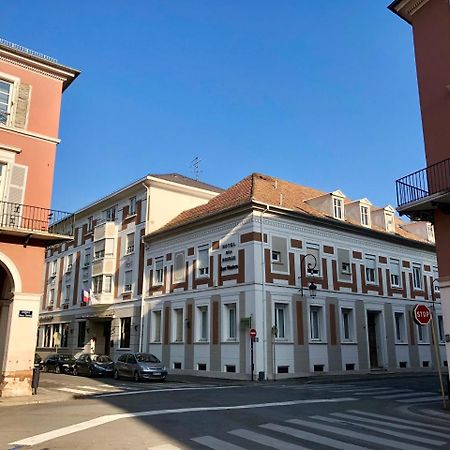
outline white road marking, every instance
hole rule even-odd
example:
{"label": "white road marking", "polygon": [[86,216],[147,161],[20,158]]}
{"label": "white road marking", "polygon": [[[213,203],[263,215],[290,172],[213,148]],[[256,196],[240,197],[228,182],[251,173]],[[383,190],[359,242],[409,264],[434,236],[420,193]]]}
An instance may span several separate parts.
{"label": "white road marking", "polygon": [[358,394],[363,396],[365,395],[369,396],[370,395],[396,395],[404,393],[411,392],[410,390],[398,390],[386,389],[386,390],[373,393],[373,392],[368,393],[368,392],[359,393],[355,393],[355,395]]}
{"label": "white road marking", "polygon": [[[104,392],[105,390],[105,388],[100,388],[92,386],[85,385],[87,386],[76,386],[76,388],[78,388],[90,390]],[[114,391],[117,391],[117,389],[114,389]],[[110,389],[108,390],[112,391],[112,389]],[[111,388],[111,386],[109,387]]]}
{"label": "white road marking", "polygon": [[429,415],[435,416],[441,418],[449,420],[450,419],[450,415],[448,412],[446,413],[440,411],[428,410],[426,410],[422,411],[426,413]]}
{"label": "white road marking", "polygon": [[311,449],[295,444],[284,441],[262,434],[251,431],[247,429],[237,429],[229,432],[231,434],[257,443],[262,445],[271,447],[278,450],[311,450]]}
{"label": "white road marking", "polygon": [[240,405],[232,406],[202,407],[144,411],[143,412],[115,414],[102,416],[80,423],[60,428],[11,443],[8,445],[36,445],[63,436],[95,427],[118,420],[137,417],[155,416],[162,415],[214,411],[224,411],[252,409],[260,408],[290,406],[304,404],[337,403],[352,401],[357,401],[357,398],[347,397],[349,398],[319,399],[297,400],[281,402],[265,403]]}
{"label": "white road marking", "polygon": [[378,445],[385,447],[392,447],[396,449],[407,450],[430,450],[423,447],[414,445],[410,443],[403,443],[378,436],[375,438],[366,434],[357,432],[320,423],[316,423],[298,419],[293,419],[286,421],[294,424],[311,428],[352,438],[353,439],[357,439],[368,442],[373,443],[374,439]]}
{"label": "white road marking", "polygon": [[244,448],[236,445],[211,436],[201,436],[203,437],[195,438],[191,439],[191,440],[211,449],[216,450],[247,450]]}
{"label": "white road marking", "polygon": [[396,400],[400,403],[422,403],[433,402],[442,401],[442,397],[440,396],[434,396],[432,397],[421,397],[409,399],[404,399]]}
{"label": "white road marking", "polygon": [[171,444],[166,444],[163,444],[155,446],[149,447],[148,450],[181,450],[180,447],[175,446]]}
{"label": "white road marking", "polygon": [[429,392],[422,392],[414,391],[416,392],[402,393],[401,393],[386,395],[375,396],[374,398],[379,399],[389,399],[404,398],[418,396],[431,395],[435,395],[435,393]]}
{"label": "white road marking", "polygon": [[399,418],[392,416],[373,413],[357,410],[348,410],[347,412],[365,416],[383,419],[388,422],[394,421],[400,423],[408,424],[410,425],[414,425],[418,427],[423,428],[435,429],[443,431],[448,432],[448,428],[443,426],[434,425],[412,420]]}
{"label": "white road marking", "polygon": [[368,450],[367,447],[363,447],[349,443],[326,437],[316,434],[286,426],[278,425],[271,423],[260,425],[260,427],[274,431],[276,431],[301,439],[342,450]]}
{"label": "white road marking", "polygon": [[89,395],[93,393],[85,390],[76,389],[72,388],[59,388],[56,390],[73,393],[81,395]]}
{"label": "white road marking", "polygon": [[[372,392],[376,393],[380,391],[384,391],[388,388],[384,387],[374,388],[373,387],[369,388],[368,387],[366,388],[357,388],[341,390],[341,392],[345,391],[357,393],[363,393],[368,392],[372,393]],[[391,390],[394,392],[395,392],[395,390]]]}

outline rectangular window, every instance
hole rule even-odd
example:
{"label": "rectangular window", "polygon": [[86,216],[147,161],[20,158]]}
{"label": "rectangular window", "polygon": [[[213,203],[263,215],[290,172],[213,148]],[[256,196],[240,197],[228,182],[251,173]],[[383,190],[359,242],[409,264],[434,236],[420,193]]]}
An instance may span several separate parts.
{"label": "rectangular window", "polygon": [[272,258],[272,270],[278,272],[288,272],[288,254],[287,239],[282,237],[273,236],[272,239],[271,260]]}
{"label": "rectangular window", "polygon": [[66,348],[68,347],[68,340],[70,325],[69,323],[64,323],[62,324],[61,335],[61,347]]}
{"label": "rectangular window", "polygon": [[128,213],[130,216],[136,214],[136,197],[133,197],[129,199],[129,211]]}
{"label": "rectangular window", "polygon": [[111,293],[112,291],[112,284],[113,276],[111,275],[105,275],[105,281],[104,285],[103,292],[107,293]]}
{"label": "rectangular window", "polygon": [[351,280],[351,273],[350,254],[349,250],[343,249],[337,249],[338,263],[338,278],[342,280],[349,281]]}
{"label": "rectangular window", "polygon": [[127,235],[126,240],[126,254],[129,254],[134,252],[134,242],[135,234],[133,233],[131,233]]}
{"label": "rectangular window", "polygon": [[432,285],[435,293],[436,292],[440,292],[440,288],[438,280],[439,276],[438,272],[438,268],[434,266],[433,269],[433,278]]}
{"label": "rectangular window", "polygon": [[282,339],[286,339],[287,337],[286,321],[287,317],[287,305],[280,303],[275,303],[275,324],[276,330],[275,337]]}
{"label": "rectangular window", "polygon": [[57,260],[53,260],[51,263],[51,272],[52,276],[55,276],[57,273]]}
{"label": "rectangular window", "polygon": [[209,322],[208,319],[208,307],[206,306],[200,306],[202,307],[198,307],[199,327],[199,340],[203,341],[207,341],[208,339]]}
{"label": "rectangular window", "polygon": [[120,348],[130,348],[130,343],[131,321],[131,317],[127,317],[125,318],[121,318],[120,321]]}
{"label": "rectangular window", "polygon": [[429,342],[428,333],[428,326],[424,326],[416,325],[417,329],[418,341],[420,343],[427,343]]}
{"label": "rectangular window", "polygon": [[445,342],[445,336],[443,322],[443,316],[437,316],[438,327],[439,341],[440,342],[442,343]]}
{"label": "rectangular window", "polygon": [[124,291],[129,292],[127,291],[132,291],[132,270],[128,270],[130,271],[126,271],[124,275]]}
{"label": "rectangular window", "polygon": [[209,245],[205,245],[198,248],[197,257],[197,276],[200,277],[204,276],[208,276],[209,272]]}
{"label": "rectangular window", "polygon": [[400,270],[400,264],[399,260],[395,259],[391,259],[390,262],[390,277],[391,285],[394,287],[400,287],[401,285]]}
{"label": "rectangular window", "polygon": [[93,277],[92,278],[93,292],[94,294],[98,294],[102,293],[103,285],[103,276],[102,275]]}
{"label": "rectangular window", "polygon": [[63,302],[65,303],[69,303],[70,300],[71,286],[70,284],[66,284],[65,287],[64,295],[64,299]]}
{"label": "rectangular window", "polygon": [[116,212],[116,206],[114,206],[107,209],[103,212],[104,219],[107,221],[113,221],[115,220]]}
{"label": "rectangular window", "polygon": [[53,288],[48,291],[48,304],[49,306],[53,306],[54,305],[55,295],[55,289]]}
{"label": "rectangular window", "polygon": [[353,341],[354,339],[353,320],[353,309],[349,308],[342,308],[341,312],[342,316],[342,328],[343,334],[342,332],[343,341]]}
{"label": "rectangular window", "polygon": [[72,270],[73,260],[73,254],[69,254],[68,256],[67,254],[66,265],[66,272],[70,272]]}
{"label": "rectangular window", "polygon": [[44,330],[44,341],[43,346],[46,347],[50,347],[51,339],[51,325],[45,325]]}
{"label": "rectangular window", "polygon": [[321,325],[322,327],[321,320],[321,312],[322,308],[318,306],[311,306],[310,309],[310,336],[311,340],[322,340]]}
{"label": "rectangular window", "polygon": [[80,322],[78,322],[78,340],[77,345],[78,347],[82,347],[85,345],[86,335],[86,322],[84,321]]}
{"label": "rectangular window", "polygon": [[339,198],[333,197],[333,210],[334,218],[342,220],[343,218],[343,200]]}
{"label": "rectangular window", "polygon": [[307,243],[306,248],[305,267],[307,275],[320,276],[320,250],[318,244]]}
{"label": "rectangular window", "polygon": [[227,339],[230,340],[236,340],[237,338],[237,323],[236,304],[234,303],[232,304],[228,304],[226,305],[227,331]]}
{"label": "rectangular window", "polygon": [[370,225],[369,212],[369,208],[366,206],[361,205],[360,207],[361,217],[361,224],[365,226],[369,226]]}
{"label": "rectangular window", "polygon": [[281,253],[278,251],[276,251],[272,250],[271,255],[271,261],[276,263],[280,263],[281,261]]}
{"label": "rectangular window", "polygon": [[12,90],[12,84],[7,82],[3,80],[0,80],[0,123],[7,124],[10,113],[11,98]]}
{"label": "rectangular window", "polygon": [[157,310],[159,311],[154,311],[152,312],[153,324],[153,342],[161,342],[161,310]]}
{"label": "rectangular window", "polygon": [[376,256],[366,254],[365,261],[366,282],[369,283],[375,283],[377,282],[376,265]]}
{"label": "rectangular window", "polygon": [[91,260],[91,256],[90,249],[87,249],[84,256],[84,267],[88,267],[90,264]]}
{"label": "rectangular window", "polygon": [[414,289],[421,290],[422,290],[422,268],[420,264],[417,264],[413,263],[413,285]]}
{"label": "rectangular window", "polygon": [[93,231],[93,216],[92,216],[88,217],[87,231],[88,233]]}
{"label": "rectangular window", "polygon": [[103,240],[96,242],[94,246],[94,259],[99,259],[104,258],[105,254],[105,241],[103,238]]}
{"label": "rectangular window", "polygon": [[155,259],[154,281],[154,285],[162,285],[163,281],[163,258],[161,257]]}
{"label": "rectangular window", "polygon": [[385,213],[386,229],[386,231],[391,232],[395,232],[395,226],[394,215],[389,213]]}
{"label": "rectangular window", "polygon": [[395,312],[394,314],[395,330],[395,334],[396,342],[398,343],[402,343],[406,342],[405,320],[405,316],[404,313],[400,312]]}
{"label": "rectangular window", "polygon": [[180,308],[174,310],[175,314],[175,341],[178,342],[182,342],[183,340],[183,310],[184,309]]}
{"label": "rectangular window", "polygon": [[183,282],[185,278],[185,256],[184,252],[178,252],[175,254],[174,265],[174,282],[179,283],[179,282]]}

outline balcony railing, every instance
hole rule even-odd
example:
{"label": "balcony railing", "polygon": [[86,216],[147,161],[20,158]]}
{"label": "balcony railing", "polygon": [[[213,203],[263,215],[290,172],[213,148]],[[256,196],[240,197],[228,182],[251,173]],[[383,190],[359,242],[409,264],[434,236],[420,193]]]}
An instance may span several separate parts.
{"label": "balcony railing", "polygon": [[397,204],[400,207],[432,197],[439,197],[440,194],[445,194],[450,192],[450,158],[432,165],[401,178],[396,181]]}
{"label": "balcony railing", "polygon": [[22,231],[46,233],[65,236],[73,236],[74,224],[74,215],[70,213],[33,206],[10,202],[0,201],[0,227],[13,229],[18,231]]}

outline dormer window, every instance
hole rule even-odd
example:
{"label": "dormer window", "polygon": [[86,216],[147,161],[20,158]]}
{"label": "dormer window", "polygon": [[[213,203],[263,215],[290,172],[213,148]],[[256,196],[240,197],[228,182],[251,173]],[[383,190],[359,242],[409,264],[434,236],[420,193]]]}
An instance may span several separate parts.
{"label": "dormer window", "polygon": [[360,206],[361,220],[361,224],[365,226],[370,226],[370,222],[369,209],[367,206],[362,205]]}
{"label": "dormer window", "polygon": [[343,220],[343,200],[339,198],[333,197],[333,214],[334,218],[341,220]]}
{"label": "dormer window", "polygon": [[391,232],[395,232],[395,226],[394,215],[390,213],[386,213],[385,215],[386,227],[386,231]]}

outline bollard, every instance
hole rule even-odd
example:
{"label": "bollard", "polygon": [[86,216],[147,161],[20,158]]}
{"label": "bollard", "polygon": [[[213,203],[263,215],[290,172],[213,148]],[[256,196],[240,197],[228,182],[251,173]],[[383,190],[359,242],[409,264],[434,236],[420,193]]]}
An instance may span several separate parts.
{"label": "bollard", "polygon": [[32,395],[36,395],[37,393],[37,389],[39,384],[40,372],[39,366],[38,364],[34,366],[32,376]]}

